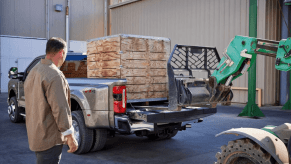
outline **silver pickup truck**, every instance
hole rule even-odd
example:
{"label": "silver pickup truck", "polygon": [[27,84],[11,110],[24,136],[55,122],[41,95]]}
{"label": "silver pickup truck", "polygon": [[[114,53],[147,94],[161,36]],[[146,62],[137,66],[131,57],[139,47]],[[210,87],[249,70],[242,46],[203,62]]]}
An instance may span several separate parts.
{"label": "silver pickup truck", "polygon": [[[188,127],[192,127],[190,123],[203,122],[202,118],[216,113],[216,103],[202,103],[206,96],[211,96],[212,92],[207,90],[207,85],[210,79],[200,79],[193,77],[192,73],[196,71],[205,71],[209,74],[211,69],[215,69],[220,60],[215,48],[187,46],[176,45],[169,59],[167,68],[168,73],[169,93],[168,97],[161,99],[126,100],[126,79],[103,79],[81,78],[67,78],[70,87],[71,95],[71,106],[73,125],[75,132],[74,134],[79,144],[79,149],[74,153],[79,154],[100,150],[104,147],[107,137],[114,136],[118,134],[126,135],[131,134],[138,136],[145,136],[152,140],[161,139],[168,139],[175,136],[178,131],[184,130]],[[8,84],[8,112],[11,122],[17,122],[22,121],[25,116],[25,107],[24,84],[26,78],[30,70],[44,57],[44,55],[35,58],[23,72],[18,73],[16,67],[12,67],[8,74],[10,80]],[[198,53],[203,56],[199,61],[203,63],[205,67],[192,67],[191,70],[180,67],[179,63],[183,64],[182,60],[189,60],[191,56]],[[177,52],[186,48],[190,50],[188,54],[178,60]],[[196,63],[192,61],[192,66]],[[221,99],[221,101],[226,101],[226,99]]]}

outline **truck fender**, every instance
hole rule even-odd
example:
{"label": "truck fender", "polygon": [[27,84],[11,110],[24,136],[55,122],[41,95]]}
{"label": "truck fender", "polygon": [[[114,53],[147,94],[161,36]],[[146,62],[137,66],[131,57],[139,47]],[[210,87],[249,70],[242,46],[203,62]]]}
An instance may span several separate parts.
{"label": "truck fender", "polygon": [[258,144],[270,154],[279,164],[289,164],[289,160],[288,153],[287,149],[285,145],[279,138],[272,134],[266,131],[260,129],[252,128],[232,128],[234,129],[227,130],[220,133],[215,136],[216,137],[217,137],[223,134],[233,134],[237,136],[240,135],[244,136],[252,140]]}
{"label": "truck fender", "polygon": [[80,106],[82,110],[84,117],[85,124],[88,125],[89,123],[89,119],[87,115],[87,114],[91,114],[90,105],[89,107],[88,101],[84,95],[83,93],[78,90],[71,90],[71,99],[74,99]]}
{"label": "truck fender", "polygon": [[90,109],[88,102],[85,96],[81,92],[76,90],[72,90],[71,93],[71,99],[73,99],[78,102],[78,103],[80,106],[82,110],[86,110]]}

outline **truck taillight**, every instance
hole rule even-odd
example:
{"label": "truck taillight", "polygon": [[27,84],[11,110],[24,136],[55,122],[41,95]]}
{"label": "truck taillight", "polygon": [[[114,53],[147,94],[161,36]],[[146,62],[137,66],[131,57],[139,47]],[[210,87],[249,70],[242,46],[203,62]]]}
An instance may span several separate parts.
{"label": "truck taillight", "polygon": [[126,86],[116,86],[114,87],[113,88],[114,107],[114,112],[117,113],[125,113],[126,111],[126,105],[127,101],[126,96]]}

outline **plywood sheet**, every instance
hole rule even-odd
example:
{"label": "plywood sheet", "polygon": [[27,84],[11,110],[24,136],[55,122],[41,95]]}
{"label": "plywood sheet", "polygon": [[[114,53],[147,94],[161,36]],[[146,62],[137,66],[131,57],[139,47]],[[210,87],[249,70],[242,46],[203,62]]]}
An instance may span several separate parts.
{"label": "plywood sheet", "polygon": [[143,77],[148,76],[164,76],[164,78],[167,74],[167,70],[165,69],[150,69],[150,71],[147,71],[147,69],[121,69],[121,76],[122,78],[131,77],[135,77],[139,76]]}
{"label": "plywood sheet", "polygon": [[126,77],[127,81],[127,84],[150,84],[159,83],[157,84],[162,83],[167,83],[167,77]]}
{"label": "plywood sheet", "polygon": [[128,93],[139,92],[150,92],[157,91],[162,92],[166,90],[167,84],[165,83],[163,84],[159,84],[143,85],[127,85],[126,88],[127,86],[127,91]]}
{"label": "plywood sheet", "polygon": [[87,53],[88,55],[93,54],[95,54],[107,52],[119,52],[120,50],[120,37],[111,37],[109,38],[105,38],[102,40],[94,40],[87,43]]}
{"label": "plywood sheet", "polygon": [[130,37],[126,38],[121,38],[121,51],[125,52],[128,51],[132,51],[139,52],[137,51],[146,52],[147,50],[147,40],[143,39],[144,38],[139,38]]}
{"label": "plywood sheet", "polygon": [[141,99],[156,98],[166,98],[167,96],[167,92],[149,92],[149,94],[146,92],[140,92],[138,93],[127,93],[127,99]]}
{"label": "plywood sheet", "polygon": [[149,51],[152,52],[170,52],[170,43],[163,40],[155,40],[151,39],[148,41],[149,47]]}
{"label": "plywood sheet", "polygon": [[88,70],[88,77],[91,78],[95,78],[93,77],[100,78],[119,78],[120,74],[120,69],[96,69],[92,70]]}

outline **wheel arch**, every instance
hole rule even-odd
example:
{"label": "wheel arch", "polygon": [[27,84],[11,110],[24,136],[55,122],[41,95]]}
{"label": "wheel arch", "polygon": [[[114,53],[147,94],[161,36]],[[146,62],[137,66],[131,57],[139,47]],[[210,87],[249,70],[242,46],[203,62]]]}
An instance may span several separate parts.
{"label": "wheel arch", "polygon": [[81,110],[81,112],[83,108],[82,107],[81,103],[79,102],[77,102],[79,101],[74,98],[69,99],[71,100],[71,111],[76,111]]}
{"label": "wheel arch", "polygon": [[11,97],[15,96],[16,98],[16,91],[15,93],[14,89],[10,89],[8,95],[9,101]]}
{"label": "wheel arch", "polygon": [[240,135],[244,136],[252,140],[258,144],[264,149],[280,164],[289,164],[289,160],[288,153],[287,149],[284,143],[277,137],[270,133],[260,129],[250,128],[234,128],[236,129],[232,129],[224,131],[216,135],[215,137],[217,137],[223,134],[232,134],[237,136]]}

